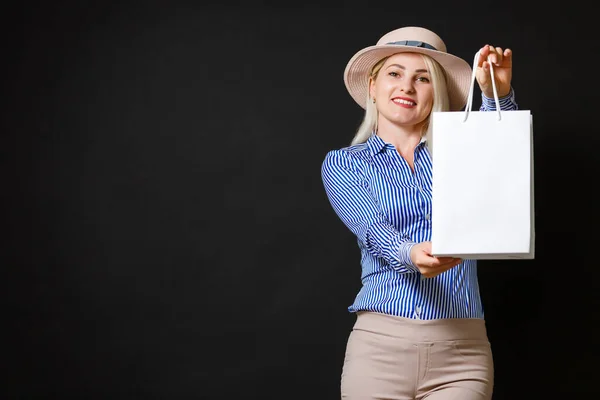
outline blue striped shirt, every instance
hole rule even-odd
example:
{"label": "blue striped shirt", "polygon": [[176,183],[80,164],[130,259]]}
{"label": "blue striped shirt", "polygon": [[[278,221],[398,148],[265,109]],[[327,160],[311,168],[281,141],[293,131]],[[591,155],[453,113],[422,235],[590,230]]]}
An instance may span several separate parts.
{"label": "blue striped shirt", "polygon": [[[460,318],[483,318],[484,314],[478,286],[476,260],[465,260],[459,265],[432,278],[425,278],[410,260],[410,251],[414,243],[431,240],[432,160],[423,139],[414,149],[414,172],[391,144],[384,142],[378,135],[373,135],[364,143],[329,151],[322,162],[322,179],[327,196],[336,214],[357,238],[361,256],[362,271],[361,276],[362,286],[354,301],[348,308],[349,312],[370,311],[417,319]],[[511,93],[500,99],[501,110],[518,110],[512,88]],[[491,111],[496,109],[494,100],[483,96],[480,111]]]}

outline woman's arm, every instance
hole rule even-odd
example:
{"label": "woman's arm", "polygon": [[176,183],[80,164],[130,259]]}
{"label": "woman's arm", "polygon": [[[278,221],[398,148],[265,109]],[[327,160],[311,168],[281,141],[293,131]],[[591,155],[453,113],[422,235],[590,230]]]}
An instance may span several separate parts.
{"label": "woman's arm", "polygon": [[399,231],[388,221],[379,208],[369,189],[350,156],[342,150],[332,150],[326,156],[322,164],[322,178],[327,196],[335,212],[343,222],[355,235],[370,254],[384,259],[396,270],[401,273],[414,273],[419,271],[410,260],[410,250],[416,244],[405,234]]}

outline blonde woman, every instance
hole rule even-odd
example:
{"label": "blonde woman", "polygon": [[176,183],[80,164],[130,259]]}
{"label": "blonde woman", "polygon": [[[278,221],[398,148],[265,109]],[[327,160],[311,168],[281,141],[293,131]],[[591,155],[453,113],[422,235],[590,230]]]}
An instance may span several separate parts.
{"label": "blonde woman", "polygon": [[[365,111],[364,119],[348,146],[328,152],[322,164],[322,177],[325,191],[336,214],[356,237],[361,254],[362,286],[348,310],[356,315],[356,321],[348,339],[341,379],[341,398],[346,399],[443,399],[480,400],[491,399],[494,379],[493,362],[478,285],[476,261],[431,256],[431,241],[432,148],[430,118],[432,111],[458,111],[464,108],[469,93],[472,70],[468,62],[447,52],[445,44],[436,33],[422,27],[403,27],[387,33],[374,45],[358,51],[349,61],[344,72],[344,80],[349,93]],[[489,64],[494,63],[494,78],[502,110],[517,110],[512,85],[512,50],[486,45],[481,48],[475,76],[482,92],[482,111],[495,110]]]}

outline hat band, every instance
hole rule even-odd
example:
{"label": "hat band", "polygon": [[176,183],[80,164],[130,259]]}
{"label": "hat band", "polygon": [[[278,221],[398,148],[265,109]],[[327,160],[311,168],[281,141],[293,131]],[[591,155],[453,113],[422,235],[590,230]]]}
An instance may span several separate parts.
{"label": "hat band", "polygon": [[405,41],[401,41],[389,42],[385,44],[411,46],[416,47],[420,47],[429,49],[437,51],[437,49],[433,46],[427,43],[421,41],[403,40]]}

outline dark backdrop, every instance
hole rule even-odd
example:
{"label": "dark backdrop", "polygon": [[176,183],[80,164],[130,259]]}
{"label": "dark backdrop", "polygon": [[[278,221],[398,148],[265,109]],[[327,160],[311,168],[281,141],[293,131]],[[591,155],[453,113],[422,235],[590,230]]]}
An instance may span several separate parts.
{"label": "dark backdrop", "polygon": [[490,43],[514,49],[514,86],[521,109],[530,109],[534,117],[537,255],[534,261],[481,261],[480,282],[496,364],[495,399],[591,398],[598,395],[598,275],[597,247],[598,201],[594,194],[598,171],[597,124],[593,122],[596,64],[588,58],[597,48],[587,12],[573,4],[526,10],[518,3],[488,3],[364,2],[216,5],[187,2],[31,2],[7,8],[2,13],[1,147],[4,236],[1,252],[3,306],[2,397],[9,399],[336,399],[347,336],[355,319],[346,311],[359,287],[359,253],[354,239],[334,214],[323,192],[320,164],[327,150],[347,145],[363,114],[343,86],[342,73],[348,58],[389,31],[404,25],[423,25],[441,34],[452,52],[470,61],[480,45]]}

